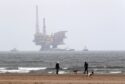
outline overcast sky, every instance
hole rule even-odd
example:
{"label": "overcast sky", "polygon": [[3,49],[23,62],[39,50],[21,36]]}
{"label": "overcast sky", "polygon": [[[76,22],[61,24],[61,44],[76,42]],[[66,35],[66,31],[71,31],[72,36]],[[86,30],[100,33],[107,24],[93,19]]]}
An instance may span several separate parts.
{"label": "overcast sky", "polygon": [[39,18],[41,30],[42,30],[42,18],[45,17],[46,19],[47,33],[51,35],[51,32],[63,31],[64,30],[68,31],[66,35],[68,37],[65,41],[66,45],[62,47],[65,48],[72,48],[77,50],[81,50],[86,46],[87,46],[89,50],[125,50],[125,0],[0,0],[0,51],[7,51],[16,48],[20,50],[39,50],[40,47],[35,45],[33,42],[35,30],[35,7],[37,3],[39,7]]}

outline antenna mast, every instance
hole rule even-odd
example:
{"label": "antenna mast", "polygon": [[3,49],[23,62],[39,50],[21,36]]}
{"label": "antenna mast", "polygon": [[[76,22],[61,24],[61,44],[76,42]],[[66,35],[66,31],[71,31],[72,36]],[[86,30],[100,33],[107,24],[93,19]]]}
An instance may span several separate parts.
{"label": "antenna mast", "polygon": [[39,22],[38,9],[38,5],[36,5],[36,33],[40,33],[39,26]]}
{"label": "antenna mast", "polygon": [[45,18],[43,18],[43,34],[46,35],[46,27]]}

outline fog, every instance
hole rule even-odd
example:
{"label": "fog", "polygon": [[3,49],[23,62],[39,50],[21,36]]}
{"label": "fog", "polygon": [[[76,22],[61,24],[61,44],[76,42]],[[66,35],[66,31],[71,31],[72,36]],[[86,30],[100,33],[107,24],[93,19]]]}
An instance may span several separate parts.
{"label": "fog", "polygon": [[85,46],[87,46],[89,50],[125,50],[125,20],[125,1],[123,0],[0,0],[0,51],[7,51],[16,48],[20,50],[39,50],[40,46],[36,46],[34,42],[33,42],[35,31],[35,19],[36,15],[35,8],[37,4],[39,8],[39,16],[40,28],[42,31],[42,20],[45,16],[46,20],[47,34],[51,34],[52,32],[63,31],[68,31],[66,35],[68,39],[65,39],[65,45],[61,46],[61,48],[69,48],[78,50],[82,50]]}

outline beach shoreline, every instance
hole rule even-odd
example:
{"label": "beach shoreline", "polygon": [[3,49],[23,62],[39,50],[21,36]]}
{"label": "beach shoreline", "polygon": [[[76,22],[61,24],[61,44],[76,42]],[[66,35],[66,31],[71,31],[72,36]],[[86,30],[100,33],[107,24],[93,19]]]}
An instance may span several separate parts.
{"label": "beach shoreline", "polygon": [[50,74],[52,75],[48,74],[31,74],[33,73],[29,74],[12,74],[6,73],[8,74],[0,74],[0,84],[125,84],[125,75],[123,74],[102,74],[104,75],[100,74],[96,74],[90,77],[86,76],[88,75],[80,74],[66,74],[60,75]]}

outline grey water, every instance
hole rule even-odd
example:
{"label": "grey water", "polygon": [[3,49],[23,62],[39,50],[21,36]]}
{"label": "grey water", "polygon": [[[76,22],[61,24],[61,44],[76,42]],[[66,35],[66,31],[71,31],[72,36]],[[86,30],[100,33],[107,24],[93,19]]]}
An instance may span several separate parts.
{"label": "grey water", "polygon": [[65,69],[74,70],[78,70],[83,71],[84,69],[84,63],[86,60],[89,64],[89,69],[90,71],[93,70],[98,73],[102,73],[106,72],[111,73],[125,73],[125,51],[47,51],[39,52],[31,51],[33,52],[28,51],[30,52],[0,52],[0,68],[6,67],[6,69],[15,69],[19,67],[33,67],[33,68],[37,67],[42,67],[53,68],[55,67],[55,64],[58,60],[60,63],[60,65],[62,69],[67,68]]}

